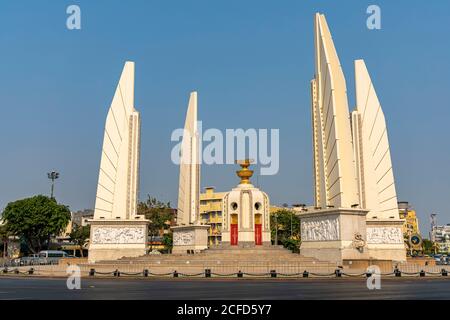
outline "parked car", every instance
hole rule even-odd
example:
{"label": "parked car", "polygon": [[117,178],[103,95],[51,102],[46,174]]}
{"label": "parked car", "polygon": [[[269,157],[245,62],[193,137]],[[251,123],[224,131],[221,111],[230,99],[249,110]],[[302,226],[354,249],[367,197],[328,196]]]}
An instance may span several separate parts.
{"label": "parked car", "polygon": [[443,260],[446,265],[450,265],[450,256],[445,256],[444,255]]}
{"label": "parked car", "polygon": [[22,266],[25,265],[34,265],[39,264],[39,254],[31,254],[31,255],[24,257],[19,258],[17,262],[18,264]]}

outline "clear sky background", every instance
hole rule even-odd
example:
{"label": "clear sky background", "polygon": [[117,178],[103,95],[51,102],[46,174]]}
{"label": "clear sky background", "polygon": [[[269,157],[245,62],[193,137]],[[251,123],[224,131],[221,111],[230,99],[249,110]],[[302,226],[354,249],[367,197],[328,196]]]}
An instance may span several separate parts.
{"label": "clear sky background", "polygon": [[[56,198],[74,210],[93,208],[106,114],[125,60],[136,61],[136,106],[142,116],[141,167],[141,200],[148,194],[176,205],[178,186],[178,168],[170,161],[171,131],[183,125],[190,90],[199,90],[199,116],[204,128],[280,128],[280,171],[276,176],[259,177],[259,184],[269,195],[273,204],[312,203],[312,165],[309,81],[314,73],[313,15],[318,11],[325,13],[345,72],[351,109],[354,105],[353,60],[365,58],[387,120],[398,199],[410,202],[420,215],[422,234],[428,235],[430,213],[438,213],[438,223],[450,223],[450,142],[450,103],[448,98],[450,86],[450,50],[448,14],[450,1],[405,1],[191,0],[141,0],[38,1],[0,0],[0,151],[0,210],[10,201],[38,194],[49,194],[50,186],[46,173],[54,168],[62,174],[55,187]],[[234,164],[202,167],[202,186],[214,186],[220,191],[227,191],[238,183]],[[82,13],[82,31],[71,31],[66,28],[66,7],[72,4],[80,5]],[[368,4],[379,4],[382,15],[382,29],[371,31],[366,26]]]}

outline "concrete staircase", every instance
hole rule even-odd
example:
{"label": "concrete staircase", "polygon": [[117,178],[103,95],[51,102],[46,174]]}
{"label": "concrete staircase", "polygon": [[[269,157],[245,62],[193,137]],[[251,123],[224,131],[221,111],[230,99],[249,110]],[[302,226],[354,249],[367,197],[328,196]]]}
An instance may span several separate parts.
{"label": "concrete staircase", "polygon": [[280,246],[262,246],[244,247],[218,246],[202,251],[204,252],[193,254],[173,254],[147,255],[135,258],[123,258],[119,260],[111,261],[102,261],[95,264],[96,268],[100,267],[112,269],[113,268],[130,272],[133,270],[142,270],[146,268],[155,273],[161,273],[177,271],[181,273],[197,273],[202,272],[206,269],[211,269],[212,273],[225,274],[234,273],[239,271],[256,274],[270,272],[271,269],[281,273],[299,273],[305,270],[312,272],[334,272],[337,264],[317,260],[317,259],[303,256],[292,252]]}

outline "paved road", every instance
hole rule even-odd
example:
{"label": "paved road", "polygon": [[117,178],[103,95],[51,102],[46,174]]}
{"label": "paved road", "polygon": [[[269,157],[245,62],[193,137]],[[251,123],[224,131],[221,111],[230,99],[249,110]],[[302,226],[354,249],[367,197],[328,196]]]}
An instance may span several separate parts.
{"label": "paved road", "polygon": [[112,299],[116,300],[123,299],[139,300],[144,299],[173,299],[177,300],[190,299],[246,299],[265,300],[288,299],[450,299],[450,278],[446,279],[382,279],[381,290],[367,290],[365,279],[322,279],[274,280],[202,279],[193,280],[183,279],[169,279],[165,280],[149,279],[140,280],[122,279],[82,279],[82,290],[67,290],[65,279],[34,278],[12,278],[0,277],[0,299]]}

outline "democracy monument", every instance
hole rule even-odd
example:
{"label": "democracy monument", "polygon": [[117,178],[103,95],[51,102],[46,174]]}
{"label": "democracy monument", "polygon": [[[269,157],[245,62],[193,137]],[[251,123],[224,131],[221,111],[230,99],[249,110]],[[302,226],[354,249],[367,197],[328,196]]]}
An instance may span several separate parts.
{"label": "democracy monument", "polygon": [[218,247],[208,248],[208,225],[202,224],[199,211],[200,173],[197,92],[192,92],[189,100],[180,152],[177,225],[173,227],[173,252],[165,257],[150,257],[147,246],[149,221],[137,214],[140,144],[140,117],[134,106],[134,62],[126,62],[106,119],[95,206],[94,217],[91,221],[91,235],[89,249],[89,263],[124,261],[128,263],[149,263],[156,259],[159,264],[166,262],[168,267],[180,265],[185,256],[190,255],[192,261],[200,259],[263,261],[278,263],[285,261],[322,266],[342,265],[349,261],[380,261],[403,262],[407,260],[401,227],[404,221],[399,218],[395,185],[385,119],[372,82],[363,60],[355,60],[356,109],[349,113],[345,78],[324,14],[315,14],[315,74],[311,84],[314,175],[314,209],[299,213],[301,224],[301,239],[300,254],[291,253],[286,249],[271,245],[269,206],[269,196],[251,184],[251,159],[237,160],[242,169],[236,172],[240,180],[237,186],[225,195],[222,204],[222,242]]}

